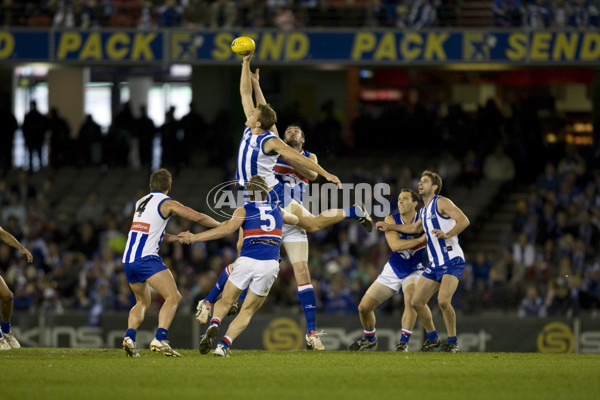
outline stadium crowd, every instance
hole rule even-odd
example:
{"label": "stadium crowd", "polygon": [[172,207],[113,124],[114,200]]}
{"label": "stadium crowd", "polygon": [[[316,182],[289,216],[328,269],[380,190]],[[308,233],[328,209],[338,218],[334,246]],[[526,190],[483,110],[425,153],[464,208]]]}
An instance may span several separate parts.
{"label": "stadium crowd", "polygon": [[[109,27],[150,29],[157,28],[263,28],[270,27],[284,30],[314,27],[391,27],[417,29],[439,26],[461,26],[462,17],[458,0],[257,0],[66,0],[22,1],[4,0],[0,8],[0,20],[3,27],[31,27],[86,28]],[[563,28],[567,27],[586,28],[599,26],[596,0],[494,0],[481,10],[479,26],[485,26],[492,17],[497,27]]]}
{"label": "stadium crowd", "polygon": [[[506,234],[496,253],[489,254],[469,248],[467,235],[467,266],[454,301],[459,312],[470,314],[492,310],[515,313],[523,316],[574,315],[582,311],[596,313],[600,307],[600,259],[595,251],[600,243],[600,157],[589,147],[578,148],[543,142],[538,114],[530,108],[539,101],[520,100],[510,105],[511,112],[506,114],[498,101],[491,100],[475,114],[465,113],[459,106],[397,103],[386,112],[373,114],[366,108],[354,123],[355,143],[341,146],[341,124],[330,104],[325,104],[321,115],[313,121],[282,109],[280,124],[303,121],[307,135],[307,148],[316,153],[324,165],[344,164],[342,154],[352,157],[353,167],[336,172],[345,183],[389,183],[391,188],[390,202],[394,208],[400,188],[415,188],[421,169],[438,170],[444,179],[444,194],[451,196],[454,190],[476,188],[482,178],[503,181],[502,191],[509,192],[528,185],[528,196],[519,202],[512,230]],[[0,270],[14,293],[14,308],[22,312],[56,312],[75,311],[88,313],[92,325],[106,311],[128,311],[134,302],[122,269],[121,261],[135,201],[147,188],[143,185],[130,200],[116,204],[92,191],[68,221],[58,220],[54,213],[53,178],[60,174],[63,167],[96,168],[110,174],[117,160],[131,160],[103,150],[102,144],[114,144],[110,136],[143,125],[125,111],[117,116],[107,134],[101,136],[95,149],[86,142],[71,145],[89,149],[87,153],[52,151],[52,123],[44,127],[50,130],[50,165],[35,173],[5,169],[0,184],[0,215],[2,226],[31,250],[35,261],[30,265],[4,244],[0,244]],[[311,244],[309,263],[321,312],[335,314],[353,314],[362,295],[388,259],[389,249],[381,232],[367,233],[356,224],[344,222],[309,236]],[[176,277],[183,299],[183,310],[193,310],[198,300],[206,296],[223,268],[236,258],[236,236],[215,242],[199,243],[186,247],[176,243],[162,246],[161,255]],[[440,154],[447,149],[444,157],[419,165],[392,166],[387,164],[372,168],[368,155],[383,154],[392,143],[402,139],[404,151],[418,153],[421,142],[414,135],[388,136],[362,143],[361,127],[371,126],[371,132],[393,132],[392,121],[405,127],[407,132],[423,132],[435,145],[424,154]],[[222,135],[223,146],[201,156],[209,166],[221,168],[224,182],[234,173],[228,160],[235,148],[236,128],[221,121],[232,118],[221,115],[194,133],[210,137],[214,125],[231,135],[232,146]],[[279,275],[264,309],[298,312],[296,289],[292,268],[284,257]],[[170,153],[164,140],[170,129],[185,130],[185,121],[169,120],[151,133],[163,137],[163,149]],[[399,314],[403,306],[401,296],[396,296],[382,307],[383,312]],[[198,228],[176,219],[166,228],[172,233]],[[164,158],[161,163],[176,172],[187,168],[179,159]],[[564,121],[555,121],[554,132],[564,131]],[[56,154],[79,154],[78,158],[61,158]],[[330,133],[317,136],[310,136],[313,131]],[[201,116],[187,115],[198,122]],[[43,173],[46,179],[32,179]],[[492,214],[497,202],[489,205]],[[125,138],[136,136],[130,131]],[[162,300],[155,297],[155,306]]]}

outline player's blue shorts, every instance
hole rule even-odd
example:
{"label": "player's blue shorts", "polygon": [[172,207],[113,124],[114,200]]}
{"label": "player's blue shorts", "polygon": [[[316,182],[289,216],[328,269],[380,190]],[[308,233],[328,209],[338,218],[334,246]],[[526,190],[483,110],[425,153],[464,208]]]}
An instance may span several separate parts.
{"label": "player's blue shorts", "polygon": [[[291,200],[290,193],[287,193],[288,198],[286,202],[285,196],[286,197],[286,192],[284,189],[284,184],[278,182],[267,195],[267,201],[274,206],[284,208]],[[250,202],[249,196],[248,198],[245,188],[244,191],[244,203],[247,204]]]}
{"label": "player's blue shorts", "polygon": [[137,260],[131,263],[124,263],[123,265],[127,281],[130,283],[144,282],[153,275],[166,269],[167,268],[160,257],[155,255],[150,255]]}
{"label": "player's blue shorts", "polygon": [[441,282],[443,275],[449,274],[455,276],[460,280],[465,267],[465,260],[459,257],[455,257],[444,264],[435,268],[428,266],[426,268],[421,276],[432,280],[437,282]]}

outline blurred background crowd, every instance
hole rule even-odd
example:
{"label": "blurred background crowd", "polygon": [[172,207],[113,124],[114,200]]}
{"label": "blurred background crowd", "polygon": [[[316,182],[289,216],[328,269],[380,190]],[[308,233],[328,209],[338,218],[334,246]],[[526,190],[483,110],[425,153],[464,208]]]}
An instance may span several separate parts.
{"label": "blurred background crowd", "polygon": [[499,27],[562,28],[585,28],[598,26],[598,1],[594,0],[380,0],[60,0],[26,1],[3,0],[0,9],[0,21],[4,27],[59,27],[63,28],[125,27],[145,29],[160,27],[197,29],[202,28],[264,28],[271,27],[286,30],[298,28],[321,27],[345,27],[349,28],[366,27],[388,27],[418,29],[430,27],[474,26],[487,27],[492,23]]}
{"label": "blurred background crowd", "polygon": [[[566,121],[556,118],[550,124],[561,140],[549,141],[542,134],[538,100],[519,99],[509,102],[492,98],[475,112],[466,112],[456,105],[403,100],[389,105],[390,109],[374,114],[366,107],[353,123],[354,143],[342,139],[342,123],[331,101],[324,104],[318,117],[303,116],[290,104],[279,112],[279,127],[298,122],[306,130],[306,149],[316,153],[322,165],[346,183],[386,183],[391,186],[388,198],[394,210],[400,188],[415,188],[422,169],[438,171],[444,179],[443,192],[468,214],[472,224],[461,237],[468,263],[454,301],[458,313],[473,314],[484,312],[510,313],[525,317],[589,315],[598,316],[600,302],[600,151],[592,146],[578,146],[563,135]],[[192,112],[178,121],[170,109],[163,125],[156,127],[148,117],[134,118],[126,102],[106,133],[89,116],[74,140],[56,108],[46,116],[36,111],[34,103],[21,126],[30,160],[39,157],[39,169],[27,164],[23,169],[12,169],[12,152],[4,151],[14,138],[7,132],[20,128],[8,111],[2,112],[4,140],[0,181],[0,220],[3,227],[31,250],[35,259],[31,265],[5,244],[0,244],[0,271],[13,291],[16,311],[61,313],[71,311],[88,313],[92,326],[105,311],[128,311],[135,301],[124,276],[121,260],[136,200],[147,192],[151,165],[168,167],[174,174],[173,198],[206,213],[204,198],[213,185],[233,178],[240,126],[225,109],[211,122]],[[351,314],[389,257],[389,249],[381,232],[368,233],[355,223],[346,221],[310,236],[310,269],[322,314]],[[208,294],[222,269],[236,259],[236,235],[219,241],[183,246],[177,243],[162,246],[161,255],[174,274],[183,297],[182,310],[190,311]],[[264,307],[268,311],[300,312],[292,269],[282,250],[281,272]],[[485,235],[485,222],[507,208],[506,225],[490,249],[477,240]],[[400,315],[404,306],[402,296],[396,296],[382,306],[382,312]],[[171,233],[202,229],[173,217],[167,229]],[[485,201],[475,204],[488,191]]]}

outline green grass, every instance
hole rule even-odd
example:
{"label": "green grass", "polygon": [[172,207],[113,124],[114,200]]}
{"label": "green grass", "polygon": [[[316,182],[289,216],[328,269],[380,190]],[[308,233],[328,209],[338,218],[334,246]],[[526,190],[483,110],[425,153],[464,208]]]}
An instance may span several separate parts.
{"label": "green grass", "polygon": [[598,399],[600,391],[600,355],[510,353],[470,353],[448,354],[444,353],[344,352],[315,352],[233,351],[231,358],[218,358],[211,355],[202,356],[196,351],[182,351],[183,358],[169,358],[143,350],[139,359],[126,358],[120,349],[59,349],[24,348],[0,353],[0,399],[7,399],[79,399],[83,400],[102,399],[282,399],[378,399],[486,399]]}

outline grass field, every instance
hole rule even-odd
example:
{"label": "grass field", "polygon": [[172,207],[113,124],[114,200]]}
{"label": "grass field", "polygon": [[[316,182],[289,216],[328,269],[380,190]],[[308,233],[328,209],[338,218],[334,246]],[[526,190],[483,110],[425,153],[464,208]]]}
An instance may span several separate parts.
{"label": "grass field", "polygon": [[0,353],[0,396],[1,400],[24,399],[166,399],[381,399],[554,399],[600,399],[600,355],[509,353],[470,353],[448,354],[444,353],[344,352],[309,352],[233,351],[231,358],[218,358],[211,355],[202,356],[196,351],[182,351],[183,358],[169,358],[143,350],[139,359],[126,358],[121,349],[63,349],[24,348]]}

